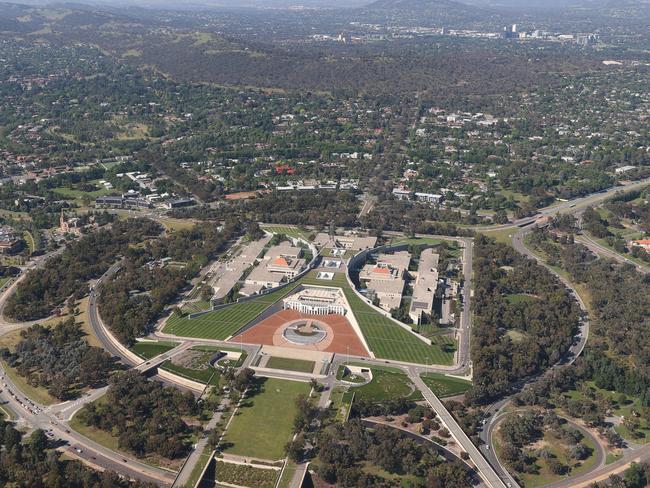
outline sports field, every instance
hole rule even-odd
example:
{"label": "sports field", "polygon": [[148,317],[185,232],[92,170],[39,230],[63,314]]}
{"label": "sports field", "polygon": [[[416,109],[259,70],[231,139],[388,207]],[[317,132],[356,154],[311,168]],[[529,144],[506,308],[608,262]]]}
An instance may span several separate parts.
{"label": "sports field", "polygon": [[233,335],[241,328],[257,317],[269,307],[289,294],[299,284],[307,284],[339,287],[343,290],[366,340],[372,351],[379,358],[422,364],[452,365],[456,343],[453,338],[446,336],[437,336],[432,338],[433,345],[428,345],[390,319],[376,311],[364,301],[350,288],[344,273],[337,273],[331,281],[316,280],[316,272],[310,272],[296,283],[285,288],[243,303],[238,303],[210,313],[191,319],[174,314],[168,320],[163,330],[164,333],[187,337],[223,340]]}
{"label": "sports field", "polygon": [[260,379],[259,392],[246,399],[242,407],[233,419],[225,435],[224,443],[225,447],[224,452],[232,454],[271,460],[278,460],[284,458],[284,446],[290,440],[294,421],[297,411],[295,400],[300,394],[309,395],[311,389],[308,383],[274,379]]}

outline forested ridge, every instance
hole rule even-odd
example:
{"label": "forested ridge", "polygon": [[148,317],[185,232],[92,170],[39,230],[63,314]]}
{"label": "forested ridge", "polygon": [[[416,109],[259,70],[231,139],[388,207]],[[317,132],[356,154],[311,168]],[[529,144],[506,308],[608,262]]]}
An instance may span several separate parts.
{"label": "forested ridge", "polygon": [[116,222],[108,229],[101,229],[69,244],[60,255],[50,258],[43,267],[31,271],[27,277],[19,283],[15,291],[7,301],[5,313],[10,318],[21,320],[34,320],[43,318],[53,313],[56,308],[61,307],[70,296],[78,298],[86,294],[88,289],[87,283],[90,279],[99,278],[114,262],[118,255],[125,252],[128,246],[142,241],[145,237],[158,235],[162,230],[160,225],[148,219],[130,219]]}
{"label": "forested ridge", "polygon": [[562,283],[543,267],[517,253],[513,248],[480,235],[475,242],[475,289],[474,318],[471,349],[474,387],[466,396],[472,402],[483,403],[504,394],[518,381],[541,372],[558,362],[571,345],[579,323],[580,309]]}

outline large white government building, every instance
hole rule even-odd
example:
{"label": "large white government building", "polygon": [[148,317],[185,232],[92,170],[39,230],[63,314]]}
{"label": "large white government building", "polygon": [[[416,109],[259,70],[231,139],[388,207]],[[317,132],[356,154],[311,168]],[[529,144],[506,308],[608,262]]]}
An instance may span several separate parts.
{"label": "large white government building", "polygon": [[333,314],[346,315],[347,311],[346,303],[341,290],[337,288],[313,287],[304,287],[296,293],[288,297],[283,300],[283,308],[297,311],[304,314],[313,315],[326,315]]}

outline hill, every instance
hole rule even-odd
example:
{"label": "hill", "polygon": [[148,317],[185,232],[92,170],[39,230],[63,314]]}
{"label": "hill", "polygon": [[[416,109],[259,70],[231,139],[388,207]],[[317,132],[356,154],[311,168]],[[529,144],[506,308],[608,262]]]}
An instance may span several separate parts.
{"label": "hill", "polygon": [[495,17],[494,12],[486,8],[468,5],[454,0],[377,0],[362,8],[363,15],[377,22],[388,22],[404,24],[461,27],[472,22],[483,21],[490,17]]}

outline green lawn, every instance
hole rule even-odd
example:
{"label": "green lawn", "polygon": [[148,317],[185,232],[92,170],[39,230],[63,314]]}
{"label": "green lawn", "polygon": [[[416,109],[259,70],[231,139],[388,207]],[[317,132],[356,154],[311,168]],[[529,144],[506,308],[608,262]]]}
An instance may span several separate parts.
{"label": "green lawn", "polygon": [[269,232],[277,234],[283,234],[289,237],[302,239],[308,241],[309,241],[310,236],[314,234],[312,231],[307,230],[303,230],[297,227],[292,226],[278,225],[263,225],[262,229]]}
{"label": "green lawn", "polygon": [[365,382],[367,380],[364,377],[351,372],[346,365],[340,365],[337,371],[336,380],[344,380],[348,382],[360,384]]}
{"label": "green lawn", "polygon": [[271,357],[266,364],[267,368],[277,369],[291,371],[307,373],[312,373],[315,366],[315,362],[306,360],[277,357]]}
{"label": "green lawn", "polygon": [[473,386],[470,381],[460,379],[447,376],[443,374],[430,373],[426,373],[421,375],[423,382],[439,397],[445,397],[454,396],[463,393]]}
{"label": "green lawn", "polygon": [[[413,400],[418,400],[422,398],[420,393],[411,382],[405,373],[397,369],[383,366],[370,366],[372,372],[373,378],[371,382],[360,387],[354,387],[349,390],[355,393],[355,400],[363,399],[374,402],[379,402],[399,398],[407,398]],[[349,363],[356,366],[369,367],[361,363]]]}
{"label": "green lawn", "polygon": [[521,228],[514,226],[504,229],[497,230],[491,231],[482,231],[483,234],[489,237],[494,238],[498,242],[503,243],[508,245],[512,245],[512,238]]}
{"label": "green lawn", "polygon": [[275,460],[284,458],[284,445],[290,440],[296,411],[295,399],[301,394],[308,395],[311,389],[308,383],[290,381],[274,379],[260,379],[260,385],[259,392],[247,399],[233,420],[225,435],[225,452],[237,455],[248,456],[264,459]]}
{"label": "green lawn", "polygon": [[[361,330],[371,350],[379,358],[422,364],[439,364],[448,365],[452,364],[457,341],[447,336],[440,336],[431,338],[433,344],[430,346],[425,343],[387,317],[377,312],[351,289],[344,274],[338,272],[331,281],[327,282],[332,286],[340,287],[344,292]],[[315,275],[310,273],[302,280],[308,284],[318,284],[323,285],[323,281],[315,280]]]}
{"label": "green lawn", "polygon": [[142,341],[141,342],[137,342],[130,348],[133,352],[144,359],[150,359],[177,347],[180,343],[172,342],[158,341],[154,342]]}
{"label": "green lawn", "polygon": [[168,319],[163,330],[164,333],[187,337],[223,340],[233,335],[239,330],[262,313],[269,307],[289,294],[297,284],[287,286],[287,287],[242,303],[236,303],[218,310],[191,319],[186,316],[181,316],[175,313]]}
{"label": "green lawn", "polygon": [[114,194],[116,193],[116,190],[108,190],[104,188],[99,186],[98,180],[92,182],[97,188],[96,190],[88,192],[67,187],[61,187],[52,189],[53,192],[65,198],[71,199],[80,200],[85,196],[91,199],[94,199],[98,197]]}
{"label": "green lawn", "polygon": [[448,365],[452,364],[457,341],[448,336],[438,336],[431,338],[433,343],[431,347],[388,318],[376,311],[356,294],[350,287],[344,273],[337,273],[331,281],[316,280],[316,272],[311,272],[292,285],[243,303],[237,303],[192,319],[174,313],[168,320],[162,332],[187,337],[224,340],[236,334],[238,330],[257,317],[273,304],[288,295],[300,284],[340,287],[344,292],[368,345],[377,357],[420,364],[437,364]]}
{"label": "green lawn", "polygon": [[191,314],[209,310],[211,309],[211,303],[205,300],[199,300],[197,301],[189,302],[182,307],[182,312],[185,314]]}

